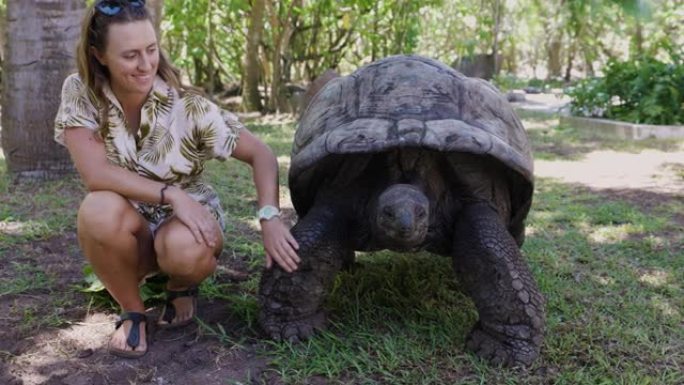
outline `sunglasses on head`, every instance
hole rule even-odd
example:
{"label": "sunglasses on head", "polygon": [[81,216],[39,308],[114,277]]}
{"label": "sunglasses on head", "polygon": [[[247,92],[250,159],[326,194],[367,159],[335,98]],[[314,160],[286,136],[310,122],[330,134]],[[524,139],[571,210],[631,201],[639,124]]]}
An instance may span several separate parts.
{"label": "sunglasses on head", "polygon": [[133,8],[140,8],[145,6],[145,0],[100,0],[96,3],[95,8],[96,10],[101,13],[108,16],[113,16],[118,14],[122,11],[124,7],[129,6]]}

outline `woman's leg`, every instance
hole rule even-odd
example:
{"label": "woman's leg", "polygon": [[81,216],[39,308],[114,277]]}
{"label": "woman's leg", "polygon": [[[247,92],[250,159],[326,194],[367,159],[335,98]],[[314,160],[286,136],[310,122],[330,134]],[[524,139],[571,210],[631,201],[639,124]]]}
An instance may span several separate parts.
{"label": "woman's leg", "polygon": [[[78,215],[78,232],[79,242],[86,257],[92,266],[95,273],[108,291],[124,311],[131,311],[144,313],[145,309],[138,288],[139,281],[147,274],[158,269],[154,256],[153,239],[148,227],[148,223],[125,198],[118,194],[106,191],[90,192],[81,204]],[[133,350],[125,341],[133,321],[125,321],[121,327],[115,331],[110,341],[110,347],[119,350]],[[140,344],[135,350],[143,351],[147,349],[145,325],[140,323]]]}
{"label": "woman's leg", "polygon": [[[172,217],[161,226],[155,235],[154,246],[158,265],[161,271],[167,274],[169,278],[167,289],[175,291],[181,291],[200,284],[206,278],[214,272],[217,264],[217,257],[222,250],[223,242],[222,231],[218,222],[214,221],[214,230],[219,234],[217,246],[212,248],[204,243],[197,243],[190,230],[177,218]],[[172,324],[182,323],[194,316],[193,301],[192,297],[179,297],[172,301],[176,312]]]}

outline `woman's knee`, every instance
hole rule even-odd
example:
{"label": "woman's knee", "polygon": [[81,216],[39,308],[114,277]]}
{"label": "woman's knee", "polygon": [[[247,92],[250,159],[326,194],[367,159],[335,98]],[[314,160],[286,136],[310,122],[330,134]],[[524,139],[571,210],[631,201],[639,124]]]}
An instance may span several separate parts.
{"label": "woman's knee", "polygon": [[78,213],[78,230],[80,235],[88,235],[92,238],[96,238],[102,240],[118,235],[124,232],[135,232],[143,225],[142,220],[129,201],[120,195],[109,191],[95,191],[87,194],[80,206]]}
{"label": "woman's knee", "polygon": [[157,253],[157,263],[162,271],[172,276],[182,277],[194,280],[199,280],[205,278],[215,270],[217,265],[216,258],[209,248],[198,245],[195,250],[176,250],[163,254]]}
{"label": "woman's knee", "polygon": [[170,275],[175,276],[204,278],[210,274],[215,270],[217,264],[216,257],[216,250],[204,243],[198,243],[190,232],[185,226],[177,224],[161,229],[155,238],[155,249],[157,256],[157,261],[161,270]]}

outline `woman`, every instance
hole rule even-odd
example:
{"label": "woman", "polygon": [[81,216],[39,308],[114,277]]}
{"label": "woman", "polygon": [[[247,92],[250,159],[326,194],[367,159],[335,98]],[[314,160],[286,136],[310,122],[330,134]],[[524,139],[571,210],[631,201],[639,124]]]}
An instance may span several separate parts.
{"label": "woman", "polygon": [[279,217],[278,200],[277,163],[272,151],[239,123],[233,115],[220,109],[199,94],[181,86],[178,75],[161,51],[153,25],[143,0],[99,0],[87,10],[77,54],[78,72],[64,81],[61,105],[55,121],[55,139],[66,146],[89,192],[82,203],[78,213],[78,237],[83,252],[107,290],[123,310],[109,343],[110,353],[127,357],[139,357],[147,351],[145,310],[138,289],[139,282],[147,276],[160,271],[168,275],[167,302],[158,321],[160,327],[175,327],[187,324],[196,314],[196,287],[214,271],[223,246],[224,216],[215,190],[201,180],[204,161],[215,158],[222,160],[230,156],[251,165],[258,198],[259,212],[267,269],[275,262],[287,271],[295,270],[299,261],[296,251],[298,245]]}

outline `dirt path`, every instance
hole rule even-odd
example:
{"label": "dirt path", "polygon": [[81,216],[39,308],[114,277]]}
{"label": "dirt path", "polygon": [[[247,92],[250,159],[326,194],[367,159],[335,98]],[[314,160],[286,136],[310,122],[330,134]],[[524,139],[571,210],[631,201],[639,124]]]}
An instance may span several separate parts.
{"label": "dirt path", "polygon": [[578,184],[594,189],[628,189],[641,190],[657,193],[680,195],[684,194],[684,151],[674,152],[667,152],[652,150],[645,150],[639,153],[627,153],[612,151],[597,151],[587,154],[583,159],[576,161],[559,160],[554,161],[540,160],[535,160],[535,176],[555,178],[563,182]]}

